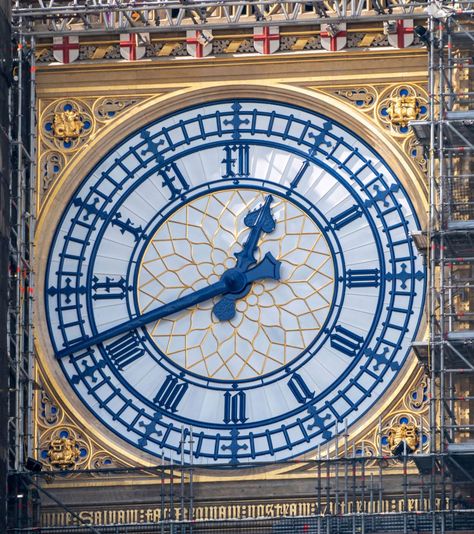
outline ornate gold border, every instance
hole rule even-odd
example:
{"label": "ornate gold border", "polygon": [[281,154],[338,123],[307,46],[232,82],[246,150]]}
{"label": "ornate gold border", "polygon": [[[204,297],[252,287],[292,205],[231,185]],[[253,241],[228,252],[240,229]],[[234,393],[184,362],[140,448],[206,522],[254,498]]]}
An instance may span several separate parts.
{"label": "ornate gold border", "polygon": [[[287,101],[333,117],[362,137],[381,154],[403,183],[421,220],[426,213],[428,205],[421,175],[393,138],[375,126],[374,122],[360,112],[355,113],[353,107],[329,95],[312,90],[276,82],[263,84],[252,82],[245,83],[221,82],[218,86],[214,83],[197,83],[180,90],[141,102],[115,120],[111,126],[100,131],[71,161],[66,171],[48,192],[37,226],[36,239],[37,293],[40,297],[35,300],[35,317],[42,317],[44,286],[44,271],[50,244],[64,207],[64,200],[70,197],[84,175],[120,140],[145,124],[183,107],[226,97],[230,94],[239,98],[254,97]],[[94,421],[94,428],[89,424],[90,413],[82,403],[73,402],[77,398],[54,361],[54,356],[48,347],[49,337],[45,322],[36,320],[36,344],[41,370],[49,388],[56,394],[61,392],[61,400],[69,413],[74,414],[80,427],[87,429],[94,436],[100,434],[103,447],[124,458],[127,463],[149,466],[158,464],[156,458],[118,441],[117,437],[98,421]],[[405,372],[394,381],[380,403],[380,410],[375,411],[354,429],[350,429],[350,440],[356,440],[374,424],[385,407],[394,403],[410,380],[417,366],[413,354],[406,363]],[[419,332],[421,338],[427,326],[424,320]]]}

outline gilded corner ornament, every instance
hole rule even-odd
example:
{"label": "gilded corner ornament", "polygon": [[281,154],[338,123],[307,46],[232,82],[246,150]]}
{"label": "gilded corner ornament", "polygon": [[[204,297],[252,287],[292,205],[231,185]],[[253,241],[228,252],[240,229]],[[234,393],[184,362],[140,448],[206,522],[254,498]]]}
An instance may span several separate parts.
{"label": "gilded corner ornament", "polygon": [[411,454],[417,450],[420,444],[418,427],[413,423],[402,423],[400,424],[396,424],[391,427],[388,432],[388,444],[393,455],[407,454]]}
{"label": "gilded corner ornament", "polygon": [[378,101],[376,108],[376,119],[384,129],[387,129],[393,136],[408,136],[410,133],[409,121],[426,118],[428,111],[428,95],[423,87],[413,84],[405,84],[403,85],[389,86],[386,90],[382,92]]}
{"label": "gilded corner ornament", "polygon": [[84,122],[80,113],[74,109],[64,111],[55,113],[52,126],[53,132],[55,138],[68,142],[78,138],[82,132],[84,127]]}
{"label": "gilded corner ornament", "polygon": [[47,455],[52,466],[64,470],[73,468],[79,459],[80,455],[79,445],[75,439],[68,437],[60,437],[51,441]]}
{"label": "gilded corner ornament", "polygon": [[108,96],[95,98],[77,98],[59,99],[51,101],[45,100],[40,102],[41,113],[39,124],[38,162],[38,199],[40,208],[44,196],[59,177],[67,168],[70,160],[78,151],[87,146],[88,141],[95,136],[105,127],[109,126],[122,113],[129,110],[141,101],[143,97]]}
{"label": "gilded corner ornament", "polygon": [[418,119],[421,109],[418,99],[414,96],[399,96],[394,97],[391,101],[387,109],[388,116],[393,125],[407,127],[410,121]]}

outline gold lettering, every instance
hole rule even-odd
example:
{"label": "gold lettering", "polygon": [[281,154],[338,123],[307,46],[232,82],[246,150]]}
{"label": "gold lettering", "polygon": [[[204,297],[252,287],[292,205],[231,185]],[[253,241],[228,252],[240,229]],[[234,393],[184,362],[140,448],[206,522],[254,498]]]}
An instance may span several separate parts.
{"label": "gold lettering", "polygon": [[233,518],[238,519],[241,517],[241,513],[240,512],[241,506],[239,505],[232,505],[231,507],[230,518]]}
{"label": "gold lettering", "polygon": [[283,505],[281,503],[277,503],[276,502],[275,507],[276,516],[282,516],[283,510]]}
{"label": "gold lettering", "polygon": [[265,516],[268,517],[274,517],[274,505],[272,504],[267,504],[265,507]]}
{"label": "gold lettering", "polygon": [[296,516],[297,514],[297,507],[296,503],[292,503],[291,505],[290,503],[290,515],[292,516]]}

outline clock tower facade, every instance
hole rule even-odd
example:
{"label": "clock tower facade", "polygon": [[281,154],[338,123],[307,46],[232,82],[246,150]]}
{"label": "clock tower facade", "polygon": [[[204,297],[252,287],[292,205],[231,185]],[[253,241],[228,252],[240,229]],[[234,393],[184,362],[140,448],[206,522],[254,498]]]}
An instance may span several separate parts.
{"label": "clock tower facade", "polygon": [[[62,500],[88,520],[96,514],[104,522],[128,522],[190,517],[189,502],[203,520],[265,516],[265,506],[288,506],[277,515],[311,515],[319,460],[326,458],[388,454],[395,430],[403,425],[418,436],[415,448],[426,446],[426,383],[411,351],[411,342],[424,337],[425,266],[411,238],[423,229],[427,209],[424,156],[407,123],[427,116],[426,51],[419,46],[391,47],[389,40],[369,49],[358,45],[365,34],[361,28],[340,47],[344,35],[326,36],[323,30],[303,41],[295,29],[284,36],[267,26],[268,34],[242,35],[238,50],[229,52],[232,37],[200,33],[195,42],[188,36],[183,53],[166,53],[167,39],[129,45],[129,57],[119,60],[93,56],[103,45],[98,41],[89,59],[81,42],[66,51],[46,41],[37,67],[38,143],[35,330],[38,359],[35,428],[37,456],[49,470],[68,473],[56,484]],[[51,502],[43,513],[44,526],[67,525],[66,516]],[[149,496],[137,503],[138,488],[161,488],[161,504]],[[104,488],[114,487],[118,500],[113,506],[98,504]],[[335,472],[327,472],[328,487]],[[126,49],[122,38],[116,50]]]}

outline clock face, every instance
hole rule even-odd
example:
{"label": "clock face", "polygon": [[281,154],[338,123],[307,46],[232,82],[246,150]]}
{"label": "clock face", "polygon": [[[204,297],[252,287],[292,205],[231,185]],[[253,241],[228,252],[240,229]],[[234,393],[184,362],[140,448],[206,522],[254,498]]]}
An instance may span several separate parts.
{"label": "clock face", "polygon": [[85,177],[66,206],[52,243],[46,271],[46,316],[56,360],[80,400],[105,426],[131,445],[153,455],[179,461],[184,436],[185,457],[189,460],[191,436],[193,463],[235,465],[256,461],[274,461],[300,455],[333,438],[336,424],[350,426],[374,406],[402,368],[418,327],[423,303],[425,274],[409,234],[419,227],[413,208],[403,187],[379,154],[346,128],[325,116],[280,102],[244,99],[213,102],[182,110],[152,123],[121,142]]}

